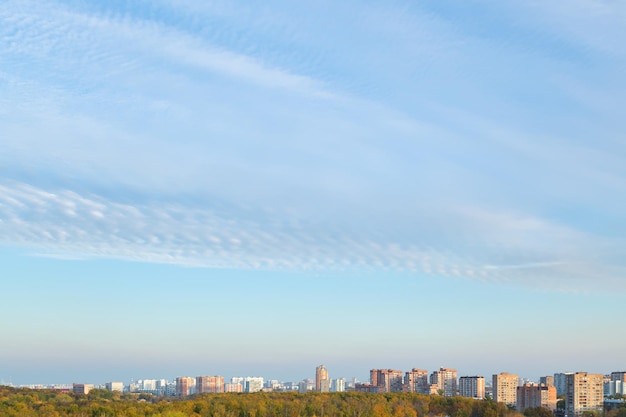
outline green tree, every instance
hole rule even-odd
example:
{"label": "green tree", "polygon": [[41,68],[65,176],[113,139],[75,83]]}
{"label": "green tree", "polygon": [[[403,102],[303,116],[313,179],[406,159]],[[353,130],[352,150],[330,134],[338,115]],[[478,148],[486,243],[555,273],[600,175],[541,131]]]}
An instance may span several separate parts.
{"label": "green tree", "polygon": [[538,407],[534,408],[528,408],[523,412],[524,416],[529,417],[554,417],[554,415],[551,410],[548,409],[544,407]]}

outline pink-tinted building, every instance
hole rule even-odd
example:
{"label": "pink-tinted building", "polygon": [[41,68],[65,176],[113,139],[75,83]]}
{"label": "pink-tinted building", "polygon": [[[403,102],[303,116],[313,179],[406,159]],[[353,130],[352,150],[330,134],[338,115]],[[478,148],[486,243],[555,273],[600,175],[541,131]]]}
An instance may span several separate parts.
{"label": "pink-tinted building", "polygon": [[528,408],[544,407],[552,411],[556,410],[557,396],[555,386],[542,384],[538,385],[536,384],[528,383],[517,387],[517,395],[516,410],[521,413],[522,413]]}
{"label": "pink-tinted building", "polygon": [[370,372],[371,385],[380,387],[381,388],[379,392],[402,392],[403,388],[403,375],[402,371],[398,370],[386,369],[372,369]]}
{"label": "pink-tinted building", "polygon": [[196,379],[196,393],[224,393],[224,378],[221,376],[197,376]]}
{"label": "pink-tinted building", "polygon": [[176,377],[176,395],[179,397],[184,397],[188,396],[193,393],[194,388],[196,380],[192,377]]}

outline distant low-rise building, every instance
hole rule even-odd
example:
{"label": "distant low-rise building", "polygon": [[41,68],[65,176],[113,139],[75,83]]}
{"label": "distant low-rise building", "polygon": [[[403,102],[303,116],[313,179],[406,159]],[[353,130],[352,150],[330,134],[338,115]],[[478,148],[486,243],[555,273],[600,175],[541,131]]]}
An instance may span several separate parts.
{"label": "distant low-rise building", "polygon": [[224,391],[228,393],[231,392],[243,392],[243,388],[242,384],[238,383],[226,383],[224,386]]}
{"label": "distant low-rise building", "polygon": [[132,391],[147,393],[158,395],[162,394],[162,390],[160,388],[161,384],[161,380],[153,379],[143,379],[139,380],[134,385]]}
{"label": "distant low-rise building", "polygon": [[72,392],[76,394],[88,394],[93,388],[94,390],[94,385],[92,384],[80,384],[74,383],[72,387]]}
{"label": "distant low-rise building", "polygon": [[124,386],[125,385],[121,382],[109,382],[105,384],[105,388],[109,391],[112,391],[123,392]]}
{"label": "distant low-rise building", "polygon": [[355,392],[374,393],[382,393],[386,392],[384,386],[376,385],[368,383],[356,383],[354,389]]}

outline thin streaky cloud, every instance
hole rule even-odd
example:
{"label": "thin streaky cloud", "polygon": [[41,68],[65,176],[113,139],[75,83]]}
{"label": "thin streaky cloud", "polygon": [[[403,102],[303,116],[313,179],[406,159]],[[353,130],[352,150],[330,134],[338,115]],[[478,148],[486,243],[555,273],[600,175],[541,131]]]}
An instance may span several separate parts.
{"label": "thin streaky cloud", "polygon": [[[592,259],[577,251],[586,250],[590,243],[581,247],[581,242],[591,237],[551,225],[541,220],[484,212],[458,218],[450,237],[457,238],[473,234],[467,245],[461,245],[456,249],[439,249],[430,245],[429,237],[403,242],[375,240],[365,231],[358,233],[341,230],[339,234],[328,235],[322,232],[324,225],[307,225],[297,218],[280,215],[269,224],[256,221],[254,212],[233,217],[233,212],[218,212],[207,209],[182,207],[175,204],[133,205],[114,202],[95,195],[85,196],[69,190],[45,190],[25,184],[6,183],[0,186],[0,225],[3,243],[22,246],[48,257],[91,258],[110,258],[198,267],[301,271],[382,270],[427,274],[444,278],[458,278],[536,286],[565,291],[585,290],[588,282],[621,282],[614,274],[621,269],[594,264]],[[567,250],[563,253],[546,246],[544,242],[533,244],[537,240],[547,239]],[[525,253],[527,258],[555,260],[510,263]],[[555,279],[564,273],[570,274],[571,279]],[[503,260],[501,264],[490,263],[488,258]],[[487,249],[489,255],[480,255]]]}
{"label": "thin streaky cloud", "polygon": [[[561,226],[540,220],[539,214],[513,215],[506,209],[474,209],[490,205],[481,203],[481,198],[446,198],[464,188],[488,192],[500,207],[520,205],[519,213],[533,206],[514,189],[502,193],[503,197],[489,190],[510,187],[498,177],[508,175],[486,166],[477,177],[471,164],[476,157],[488,159],[492,162],[522,160],[534,169],[510,178],[528,183],[547,183],[546,192],[557,191],[554,201],[564,194],[571,198],[583,187],[586,197],[622,189],[624,184],[618,156],[613,156],[610,149],[597,152],[598,146],[573,146],[567,135],[533,137],[528,132],[496,123],[492,115],[480,117],[480,112],[472,109],[454,113],[454,107],[432,106],[446,125],[423,121],[410,112],[388,110],[395,107],[359,98],[345,100],[346,96],[329,91],[326,83],[290,70],[266,64],[264,60],[215,46],[201,37],[172,26],[131,16],[119,17],[78,12],[47,2],[41,9],[4,11],[4,21],[29,29],[22,32],[5,31],[2,35],[7,41],[5,52],[15,56],[29,56],[46,63],[53,62],[52,73],[41,83],[53,85],[43,105],[50,105],[49,121],[23,135],[24,131],[17,128],[9,141],[22,161],[31,159],[32,165],[39,166],[40,159],[29,156],[39,148],[42,159],[52,155],[50,167],[60,162],[77,176],[85,172],[80,166],[97,167],[98,175],[107,172],[112,181],[123,185],[141,177],[134,185],[150,187],[149,177],[164,166],[176,166],[177,180],[167,184],[170,189],[202,174],[208,177],[228,176],[236,167],[244,172],[221,189],[239,189],[240,195],[253,194],[255,186],[242,186],[251,176],[270,178],[257,194],[286,194],[299,187],[309,193],[311,202],[320,197],[327,199],[319,211],[350,211],[351,205],[335,208],[331,197],[343,194],[363,205],[381,201],[389,185],[403,191],[413,184],[405,178],[435,178],[434,182],[446,183],[443,191],[422,186],[409,189],[415,200],[435,200],[434,207],[444,203],[472,208],[467,212],[448,210],[450,218],[437,218],[444,238],[432,233],[425,239],[405,238],[410,251],[404,252],[385,246],[396,244],[390,233],[381,237],[380,256],[357,245],[348,244],[344,237],[335,243],[305,230],[302,237],[284,229],[284,221],[277,221],[286,238],[297,242],[299,237],[314,241],[312,255],[307,259],[305,250],[293,254],[296,264],[317,268],[337,264],[330,248],[333,244],[365,252],[353,258],[349,249],[339,264],[435,271],[441,275],[463,275],[455,262],[425,262],[421,255],[425,248],[452,246],[451,252],[463,260],[457,264],[478,266],[477,272],[468,267],[466,274],[482,275],[481,265],[557,264],[564,268],[561,258],[577,258],[581,252],[595,253],[585,242],[588,236],[566,221]],[[295,137],[301,140],[296,149],[308,158],[313,154],[320,158],[303,170],[302,179],[288,183],[301,164],[311,160],[303,158],[279,168],[243,154],[246,148],[215,150],[218,140],[208,145],[197,137],[193,146],[174,144],[161,152],[152,151],[170,139],[162,136],[154,138],[104,121],[98,117],[54,106],[57,97],[75,103],[82,92],[58,93],[58,89],[71,91],[71,86],[63,85],[63,70],[75,65],[88,69],[78,76],[79,85],[91,85],[96,80],[139,68],[156,73],[161,81],[170,79],[162,75],[197,68],[206,74],[219,74],[245,84],[253,84],[261,90],[279,90],[305,97],[307,103],[330,97],[344,105],[331,124],[328,115],[316,108],[309,120],[326,120],[325,128],[305,137],[300,130],[281,136],[273,136],[271,128],[262,124],[266,136],[256,139],[259,145],[281,148]],[[179,236],[171,233],[166,219],[175,217],[169,212],[138,206],[121,207],[113,203],[112,213],[139,210],[136,219],[140,225],[154,218],[162,219],[167,233],[144,236],[145,231],[136,225],[134,235],[112,234],[111,239],[144,246],[153,257],[163,256],[173,262],[201,262],[193,257],[205,250],[202,239],[193,234]],[[243,265],[250,259],[253,265],[288,265],[289,261],[269,253],[281,251],[280,245],[272,239],[275,234],[253,221],[249,225],[256,232],[246,236],[244,226],[237,230],[242,236],[214,237],[214,246],[208,245],[209,250],[227,253],[232,259],[224,264]],[[54,213],[86,222],[77,232],[80,236],[87,234],[86,226],[97,226],[96,219],[103,220],[102,228],[95,228],[103,246],[107,244],[106,221],[110,221],[102,208],[78,210],[75,197],[67,189],[63,194],[66,201],[56,206]],[[484,47],[491,44],[475,39],[456,44],[464,34],[454,32],[450,23],[428,16],[422,18],[433,22],[428,26],[439,27],[437,39],[444,52],[437,54],[437,45],[425,53],[441,58],[450,45],[469,45],[485,54]],[[30,229],[31,236],[42,236],[52,244],[52,236],[71,243],[75,235],[66,229]],[[200,241],[199,246],[182,252],[172,251],[168,245],[177,239],[186,243]],[[30,204],[34,197],[28,193],[24,196],[9,195],[7,204]],[[190,97],[168,96],[164,99],[188,112],[193,105],[180,104]],[[402,20],[395,9],[386,15],[402,21],[401,31],[410,32],[411,19]],[[29,212],[28,216],[16,214],[13,220],[23,225],[40,213]],[[582,168],[575,162],[591,149],[595,150]],[[43,131],[55,133],[49,144],[39,143]],[[360,165],[343,167],[351,155],[358,155]],[[391,193],[389,199],[403,205],[409,199]],[[122,143],[129,152],[118,156],[113,150]],[[580,180],[575,189],[566,180],[569,174]],[[419,234],[423,225],[419,221],[407,234]],[[45,196],[36,203],[46,207],[54,200]],[[394,225],[398,230],[413,223],[415,219],[407,217],[407,222]],[[425,158],[416,162],[402,159],[405,154]],[[428,37],[429,30],[419,34],[409,34],[408,39]],[[33,84],[29,90],[37,100],[38,84]],[[99,101],[107,95],[100,92],[89,101]],[[486,262],[494,255],[504,259],[498,263]],[[235,130],[237,116],[225,123]],[[248,140],[255,127],[240,133]],[[285,113],[284,120],[304,112]],[[512,255],[515,248],[520,252],[521,262]],[[358,180],[359,169],[370,177]],[[371,240],[366,234],[355,238],[366,242]],[[480,248],[494,252],[478,256]],[[134,154],[143,154],[142,161],[134,161]],[[163,182],[168,180],[157,175],[152,181]],[[111,230],[123,229],[121,225],[114,222]],[[288,162],[295,152],[279,159]],[[150,103],[139,98],[137,107]],[[342,133],[326,139],[328,132]],[[453,243],[459,235],[463,238],[461,244]],[[602,246],[617,247],[612,240]],[[115,249],[101,249],[109,256]],[[52,51],[67,59],[55,59]],[[184,218],[195,226],[193,216]],[[218,159],[228,162],[212,166]],[[474,148],[483,148],[487,153],[476,152]],[[206,185],[198,180],[197,190]],[[21,64],[14,58],[14,70]],[[229,151],[237,157],[228,160]],[[452,52],[461,54],[460,46]],[[181,213],[191,208],[179,207]],[[206,220],[207,212],[198,215]],[[310,193],[315,187],[322,192]],[[307,119],[306,127],[314,125]],[[203,165],[213,169],[200,170]],[[202,154],[205,159],[193,159]],[[438,68],[431,61],[430,68]],[[455,258],[438,255],[442,259]]]}
{"label": "thin streaky cloud", "polygon": [[[39,13],[33,15],[32,10],[0,14],[0,19],[23,26],[26,30],[15,33],[0,33],[5,41],[5,52],[16,54],[26,54],[48,60],[50,54],[69,57],[69,61],[65,63],[55,61],[57,65],[69,67],[73,64],[98,68],[99,77],[106,75],[100,69],[105,68],[111,71],[136,67],[137,59],[129,59],[127,52],[134,52],[142,58],[144,68],[146,59],[160,57],[170,63],[194,66],[270,88],[277,88],[319,98],[333,98],[333,94],[326,90],[323,84],[316,80],[281,69],[269,67],[250,57],[214,47],[194,36],[154,22],[137,20],[130,17],[119,18],[81,14],[48,4],[41,7]],[[126,46],[121,50],[106,47],[114,42]],[[75,53],[78,49],[84,51],[83,57],[77,58]],[[79,58],[81,62],[71,62]]]}

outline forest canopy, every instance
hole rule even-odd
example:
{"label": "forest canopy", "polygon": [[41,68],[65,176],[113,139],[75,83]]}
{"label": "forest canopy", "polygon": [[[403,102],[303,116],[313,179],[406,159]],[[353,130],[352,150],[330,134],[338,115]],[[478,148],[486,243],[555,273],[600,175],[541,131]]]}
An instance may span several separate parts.
{"label": "forest canopy", "polygon": [[368,394],[351,392],[335,393],[310,393],[302,394],[293,392],[205,394],[179,399],[93,390],[87,396],[50,390],[36,390],[6,387],[0,387],[0,416],[15,417],[214,417],[432,417],[439,416],[462,417],[523,417],[518,413],[510,410],[503,404],[460,397],[429,396],[411,393]]}

